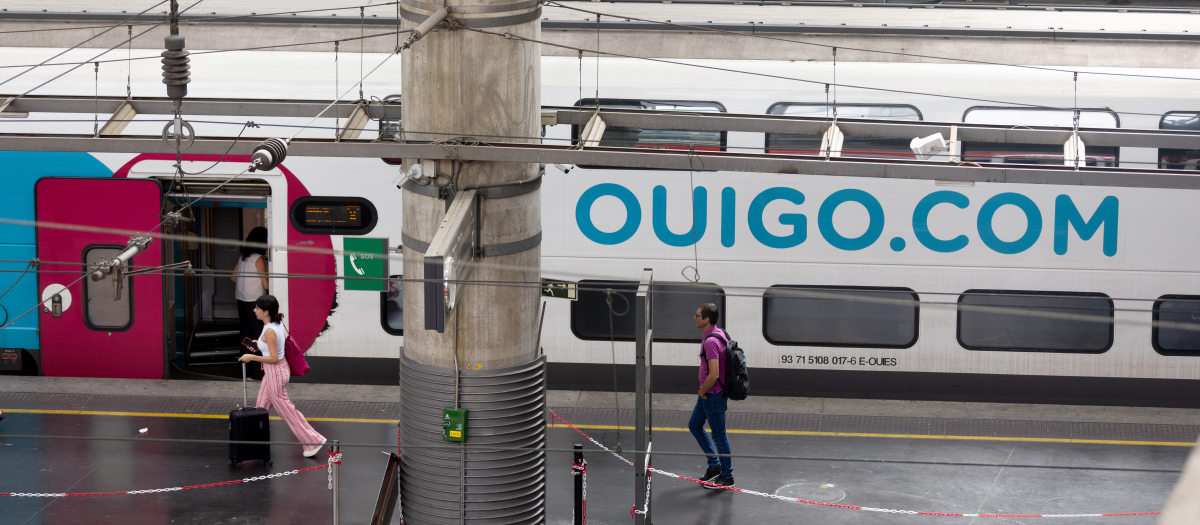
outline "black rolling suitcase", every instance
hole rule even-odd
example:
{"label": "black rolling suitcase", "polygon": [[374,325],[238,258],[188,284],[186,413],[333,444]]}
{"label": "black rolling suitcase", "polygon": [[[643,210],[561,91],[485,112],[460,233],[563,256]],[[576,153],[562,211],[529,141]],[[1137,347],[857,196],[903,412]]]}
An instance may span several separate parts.
{"label": "black rolling suitcase", "polygon": [[231,441],[260,441],[264,444],[230,443],[229,453],[231,464],[238,468],[243,461],[254,460],[261,460],[268,465],[272,464],[270,453],[270,440],[269,413],[265,408],[248,407],[246,372],[246,364],[242,362],[243,374],[243,405],[230,412],[229,427]]}

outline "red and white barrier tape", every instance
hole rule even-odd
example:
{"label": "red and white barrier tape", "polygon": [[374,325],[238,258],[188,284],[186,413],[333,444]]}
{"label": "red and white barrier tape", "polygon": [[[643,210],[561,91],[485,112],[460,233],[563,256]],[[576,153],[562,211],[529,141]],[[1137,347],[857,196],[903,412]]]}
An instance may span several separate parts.
{"label": "red and white barrier tape", "polygon": [[651,454],[652,443],[647,443],[647,449],[644,458],[645,471],[644,472],[646,488],[643,503],[643,508],[638,510],[635,504],[631,509],[631,518],[635,518],[637,514],[649,515],[649,504],[651,497],[651,473],[657,471],[649,465]]}
{"label": "red and white barrier tape", "polygon": [[581,481],[581,524],[586,525],[586,504],[587,500],[586,493],[586,481],[587,463],[586,458],[577,463],[572,462],[572,475],[582,476]]}
{"label": "red and white barrier tape", "polygon": [[[1162,511],[1118,513],[1056,514],[972,514],[918,511],[876,508],[815,501],[787,497],[735,487],[722,486],[692,478],[648,467],[648,471],[679,479],[713,487],[790,502],[855,510],[899,514],[956,517],[1009,518],[1061,518],[1160,515]],[[633,466],[632,462],[606,447],[552,411],[550,411],[552,418],[556,418],[603,450],[611,454],[627,464]],[[631,515],[640,512],[634,509]]]}
{"label": "red and white barrier tape", "polygon": [[198,485],[153,489],[88,493],[16,493],[0,492],[0,496],[23,497],[89,497],[96,496],[129,495],[170,492],[204,488],[252,482],[292,475],[315,470],[328,468],[327,464],[284,472],[235,480]]}
{"label": "red and white barrier tape", "polygon": [[342,452],[340,451],[335,452],[331,450],[328,453],[328,462],[326,466],[329,468],[327,475],[328,489],[333,490],[333,470],[332,466],[336,464],[340,466],[342,457]]}

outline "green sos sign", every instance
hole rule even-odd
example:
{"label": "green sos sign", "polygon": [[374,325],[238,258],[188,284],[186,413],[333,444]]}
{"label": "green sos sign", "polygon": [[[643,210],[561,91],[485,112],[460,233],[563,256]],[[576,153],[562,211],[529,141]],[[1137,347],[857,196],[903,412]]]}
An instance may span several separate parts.
{"label": "green sos sign", "polygon": [[389,264],[388,251],[388,238],[343,237],[343,273],[345,290],[360,290],[380,292],[388,291]]}

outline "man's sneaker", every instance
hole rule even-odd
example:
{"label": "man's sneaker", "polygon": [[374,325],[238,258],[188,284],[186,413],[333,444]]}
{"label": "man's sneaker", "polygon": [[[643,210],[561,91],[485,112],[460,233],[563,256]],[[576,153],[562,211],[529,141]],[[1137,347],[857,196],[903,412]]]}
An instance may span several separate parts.
{"label": "man's sneaker", "polygon": [[719,476],[710,481],[709,484],[702,485],[705,489],[716,490],[720,490],[734,486],[735,482],[733,478],[726,478]]}
{"label": "man's sneaker", "polygon": [[719,477],[721,470],[719,467],[715,468],[709,467],[706,472],[699,480],[703,482],[709,482]]}

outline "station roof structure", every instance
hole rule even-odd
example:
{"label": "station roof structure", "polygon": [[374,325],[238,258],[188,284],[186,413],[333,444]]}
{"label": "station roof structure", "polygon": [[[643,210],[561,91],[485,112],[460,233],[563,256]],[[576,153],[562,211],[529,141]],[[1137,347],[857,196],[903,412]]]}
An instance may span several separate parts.
{"label": "station roof structure", "polygon": [[[662,58],[831,61],[830,46],[840,47],[839,62],[941,62],[931,56],[1040,65],[1189,68],[1200,67],[1200,56],[1192,49],[1200,36],[1196,23],[1200,7],[1160,7],[1143,1],[1112,7],[1094,1],[1058,5],[1047,2],[933,3],[850,2],[697,0],[588,2],[547,0],[542,10],[543,37],[551,42],[578,47],[596,42],[597,29],[609,38],[601,38],[604,51]],[[180,18],[192,49],[235,49],[258,45],[351,39],[367,32],[396,31],[397,3],[377,2],[367,7],[362,0],[313,0],[246,2],[231,0],[208,0]],[[113,0],[84,2],[13,0],[0,13],[0,46],[68,48],[98,30],[10,32],[72,26],[97,26],[124,20],[138,8]],[[395,47],[394,38],[368,38],[366,52],[391,52]],[[161,37],[154,32],[135,41],[134,48],[160,48]],[[125,37],[114,33],[89,43],[84,47],[108,47]],[[574,50],[543,45],[543,55],[575,56]],[[332,45],[289,47],[291,51],[332,51]],[[865,52],[862,48],[905,51],[904,56]],[[143,23],[161,20],[163,13],[153,12],[141,17]]]}
{"label": "station roof structure", "polygon": [[[362,157],[586,165],[667,170],[700,170],[927,180],[969,183],[984,182],[1179,189],[1200,189],[1200,178],[1195,171],[1053,166],[955,164],[932,161],[906,161],[760,153],[743,153],[547,144],[526,140],[463,143],[422,141],[395,142],[352,138],[348,140],[297,138],[291,141],[289,156]],[[951,123],[885,121],[846,118],[837,122],[847,135],[898,137],[953,130],[960,140],[1057,144],[1074,133],[1096,145],[1191,148],[1200,141],[1200,133],[1183,131],[1134,130],[1037,127],[1016,129],[1012,127]],[[580,110],[571,108],[543,109],[543,123],[581,125],[591,120],[605,120],[616,126],[652,126],[662,128],[761,132],[819,133],[833,125],[830,120],[801,117],[725,114],[683,115],[640,110]],[[104,134],[108,124],[96,135],[56,133],[0,133],[0,150],[137,153],[144,152],[171,152],[160,136]],[[291,116],[311,114],[319,107],[329,106],[328,113],[353,121],[356,110],[373,119],[393,116],[399,105],[379,102],[334,104],[321,101],[200,100],[188,100],[189,114],[231,114],[239,116]],[[100,105],[100,98],[33,96],[26,98],[8,97],[3,102],[8,112],[47,113],[71,113]],[[249,155],[256,143],[228,137],[197,137],[188,153]],[[168,113],[170,100],[150,97],[128,102],[136,114]],[[103,110],[117,116],[130,114],[122,109],[125,99],[105,97]]]}

